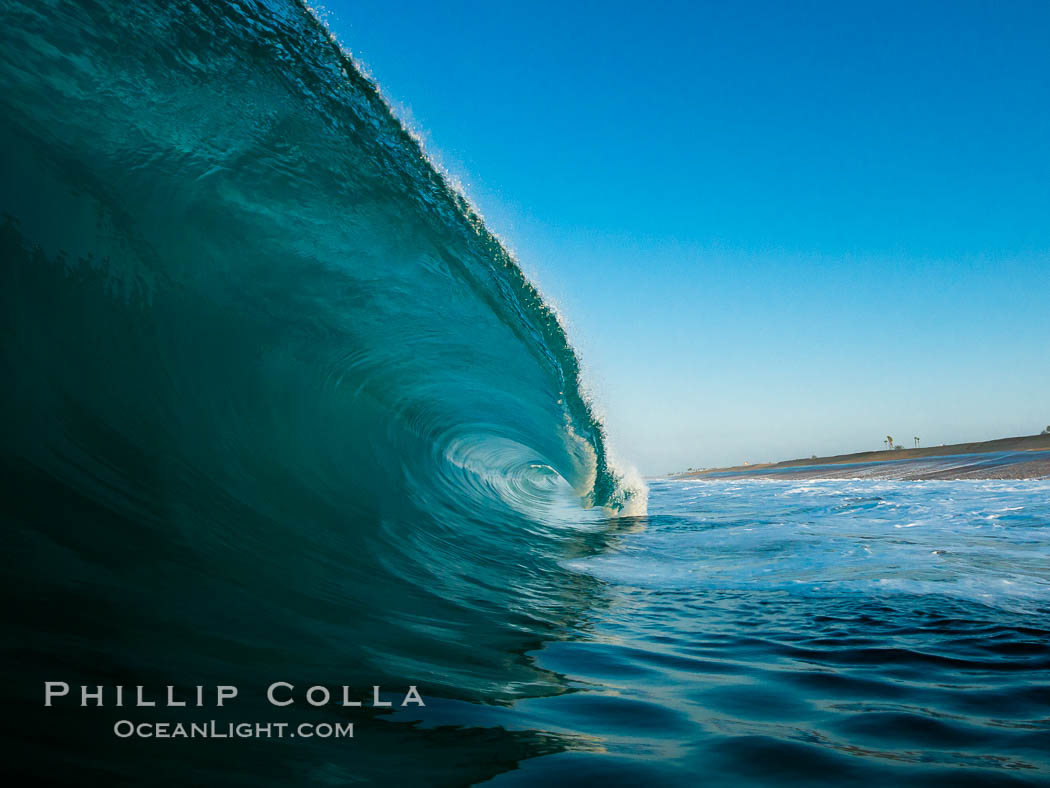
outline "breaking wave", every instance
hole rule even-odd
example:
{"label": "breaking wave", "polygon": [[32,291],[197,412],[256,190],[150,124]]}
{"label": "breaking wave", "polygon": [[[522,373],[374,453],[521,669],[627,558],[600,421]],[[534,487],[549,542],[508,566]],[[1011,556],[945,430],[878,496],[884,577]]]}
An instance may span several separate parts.
{"label": "breaking wave", "polygon": [[580,555],[607,515],[643,512],[645,489],[627,484],[610,459],[604,430],[581,388],[579,362],[558,318],[464,198],[437,171],[379,94],[306,7],[294,2],[86,2],[72,3],[5,2],[2,23],[0,149],[6,174],[0,193],[2,266],[3,484],[10,524],[8,590],[32,601],[33,612],[12,634],[21,644],[19,666],[65,667],[65,673],[127,672],[162,683],[237,675],[407,681],[446,696],[493,702],[559,689],[559,678],[536,668],[525,655],[534,642],[565,626],[594,583],[563,568],[566,555]]}

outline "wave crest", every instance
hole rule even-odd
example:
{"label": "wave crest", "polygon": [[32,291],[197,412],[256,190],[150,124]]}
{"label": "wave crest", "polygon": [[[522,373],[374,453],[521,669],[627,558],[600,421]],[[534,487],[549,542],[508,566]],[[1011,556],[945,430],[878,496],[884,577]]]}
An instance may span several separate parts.
{"label": "wave crest", "polygon": [[610,459],[604,428],[581,390],[579,361],[556,315],[474,211],[435,168],[379,95],[309,12],[296,2],[114,3],[101,1],[59,6],[14,2],[5,7],[0,150],[10,174],[0,191],[4,264],[2,362],[18,383],[4,393],[6,492],[19,527],[36,535],[23,575],[9,579],[61,600],[41,560],[68,566],[70,602],[100,628],[119,599],[134,639],[113,646],[128,664],[145,665],[178,636],[184,661],[170,668],[199,680],[218,663],[251,655],[258,668],[311,665],[311,679],[393,675],[451,694],[490,699],[547,691],[560,683],[523,656],[535,639],[567,625],[587,583],[561,566],[567,549],[581,550],[580,520],[641,511],[645,486],[630,483]]}

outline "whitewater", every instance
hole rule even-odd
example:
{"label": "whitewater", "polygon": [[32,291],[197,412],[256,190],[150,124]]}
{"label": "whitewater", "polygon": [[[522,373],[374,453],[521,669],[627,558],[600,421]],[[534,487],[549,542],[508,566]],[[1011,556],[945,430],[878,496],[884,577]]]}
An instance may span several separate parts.
{"label": "whitewater", "polygon": [[[7,634],[18,647],[7,659],[22,701],[35,705],[37,683],[63,671],[69,681],[98,682],[97,672],[123,674],[125,684],[223,684],[232,664],[244,681],[417,686],[425,693],[489,703],[560,690],[561,680],[522,655],[538,640],[565,630],[593,587],[560,564],[581,540],[579,523],[644,508],[644,490],[628,485],[610,460],[605,432],[582,389],[579,362],[556,315],[460,194],[454,190],[306,6],[295,2],[128,3],[5,3],[0,18],[0,141],[5,173],[0,199],[2,269],[3,458],[9,544],[6,588],[24,613]],[[69,753],[68,763],[98,769],[114,743],[88,736]],[[43,740],[14,731],[32,753]],[[365,757],[382,760],[384,747],[374,742]],[[182,762],[171,750],[151,757]]]}
{"label": "whitewater", "polygon": [[578,693],[521,702],[504,723],[559,731],[576,749],[530,762],[492,782],[503,786],[565,781],[621,785],[721,785],[1038,786],[1050,781],[1050,560],[1050,481],[914,481],[775,478],[653,481],[645,530],[627,529],[599,554],[572,561],[573,568],[606,582],[607,602],[591,610],[574,636],[547,645],[537,653],[538,662],[565,675]]}
{"label": "whitewater", "polygon": [[[612,459],[605,428],[585,392],[579,360],[554,310],[305,5],[289,0],[138,2],[6,2],[0,9],[0,363],[3,367],[0,491],[5,505],[3,668],[9,693],[2,732],[15,754],[8,771],[23,782],[258,785],[376,783],[459,785],[498,780],[694,785],[700,777],[723,781],[1034,784],[1047,775],[1047,491],[1044,482],[923,487],[891,482],[655,481],[650,494]],[[157,722],[149,709],[43,707],[40,690],[50,680],[81,686],[241,687],[238,705],[180,711],[179,723],[218,726],[271,719],[267,686],[419,689],[425,708],[294,706],[291,723],[354,725],[354,742],[245,740],[219,747],[114,737],[116,722]]]}

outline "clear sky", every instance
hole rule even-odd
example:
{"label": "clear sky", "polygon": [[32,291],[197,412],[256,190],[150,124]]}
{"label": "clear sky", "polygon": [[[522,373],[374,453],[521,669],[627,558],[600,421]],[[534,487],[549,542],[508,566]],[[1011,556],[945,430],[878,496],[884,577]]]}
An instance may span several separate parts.
{"label": "clear sky", "polygon": [[1050,2],[841,3],[647,2],[623,3],[327,0],[319,13],[440,162],[457,179],[565,319],[619,453],[645,473],[877,448],[887,432],[907,446],[917,434],[925,445],[1035,433],[1050,423]]}

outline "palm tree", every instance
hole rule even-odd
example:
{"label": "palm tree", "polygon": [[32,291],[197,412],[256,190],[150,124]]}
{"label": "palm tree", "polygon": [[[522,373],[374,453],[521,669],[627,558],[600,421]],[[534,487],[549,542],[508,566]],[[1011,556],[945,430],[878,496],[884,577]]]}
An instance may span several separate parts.
{"label": "palm tree", "polygon": [[919,446],[920,438],[917,436],[914,437],[915,447],[918,448]]}
{"label": "palm tree", "polygon": [[893,440],[892,436],[888,435],[887,435],[886,439],[885,443],[886,442],[888,449],[892,449],[893,447]]}

